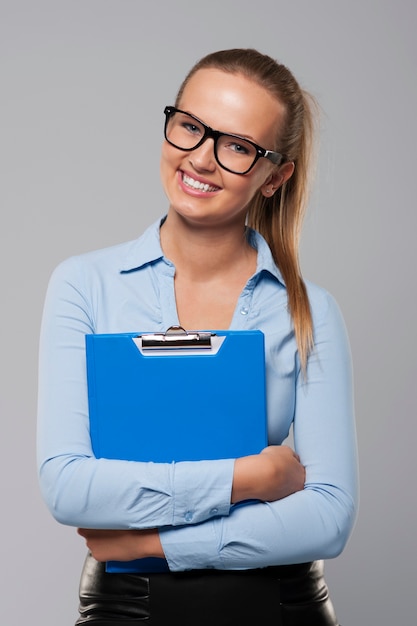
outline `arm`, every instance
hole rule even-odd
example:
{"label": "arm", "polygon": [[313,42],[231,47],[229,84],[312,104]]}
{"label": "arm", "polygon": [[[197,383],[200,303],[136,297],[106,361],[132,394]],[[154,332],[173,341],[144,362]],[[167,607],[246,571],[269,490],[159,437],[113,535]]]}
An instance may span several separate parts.
{"label": "arm", "polygon": [[[206,520],[215,514],[228,515],[230,508],[230,497],[233,473],[233,460],[200,462],[191,470],[191,463],[161,464],[128,462],[94,458],[90,443],[85,357],[85,334],[93,332],[118,332],[116,315],[111,308],[120,307],[116,290],[104,292],[108,282],[83,257],[68,260],[59,266],[51,278],[45,303],[40,344],[38,426],[38,462],[40,486],[45,500],[52,514],[59,522],[70,525],[94,528],[146,528],[164,525],[175,525]],[[193,510],[192,520],[188,520],[188,510]]]}
{"label": "arm", "polygon": [[350,351],[343,321],[333,300],[329,298],[325,310],[315,322],[315,351],[309,362],[307,381],[297,376],[295,393],[294,436],[296,449],[306,470],[305,489],[276,502],[243,503],[233,508],[229,516],[186,528],[164,529],[159,532],[163,548],[172,570],[211,567],[222,569],[235,569],[301,562],[337,556],[344,548],[354,525],[358,500],[356,442],[353,405]]}
{"label": "arm", "polygon": [[38,459],[40,485],[45,500],[53,516],[63,524],[99,529],[137,529],[198,523],[214,516],[229,515],[231,503],[248,497],[274,499],[303,487],[304,471],[291,449],[277,449],[274,456],[266,453],[238,460],[235,467],[233,460],[168,464],[141,463],[94,458],[90,443],[85,358],[85,334],[93,332],[118,332],[113,320],[103,325],[103,318],[108,312],[110,299],[117,302],[117,293],[103,294],[101,277],[96,275],[83,258],[75,258],[63,263],[52,275],[46,299],[42,325],[39,370]]}
{"label": "arm", "polygon": [[[305,478],[305,470],[298,457],[289,446],[268,446],[260,454],[240,458],[235,461],[232,494],[232,502],[237,503],[247,499],[276,500],[303,489]],[[158,529],[138,530],[108,530],[79,528],[78,533],[84,538],[89,549],[95,558],[100,561],[106,561],[111,560],[124,561],[147,557],[165,557]]]}

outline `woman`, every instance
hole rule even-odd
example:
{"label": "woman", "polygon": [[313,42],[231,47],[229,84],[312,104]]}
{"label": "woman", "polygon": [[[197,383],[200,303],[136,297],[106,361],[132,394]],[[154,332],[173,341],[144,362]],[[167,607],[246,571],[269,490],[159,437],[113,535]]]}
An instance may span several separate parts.
{"label": "woman", "polygon": [[[337,625],[337,621],[323,577],[322,559],[336,557],[343,549],[354,525],[357,503],[356,449],[349,348],[342,318],[331,296],[315,285],[303,283],[298,264],[298,238],[307,196],[314,124],[311,100],[286,68],[258,51],[237,49],[212,53],[196,64],[182,84],[175,105],[166,108],[165,140],[162,148],[161,178],[170,205],[166,216],[148,229],[139,240],[72,258],[59,265],[52,276],[45,305],[41,339],[38,444],[40,483],[48,507],[59,522],[77,526],[89,549],[80,584],[80,616],[76,624],[92,623],[103,626],[132,623],[197,625],[212,624]],[[259,454],[237,459],[169,464],[152,464],[94,458],[91,448],[86,388],[84,334],[165,330],[174,323],[190,329],[260,329],[265,334],[269,446]],[[119,574],[105,572],[105,560],[125,561],[144,557],[164,557],[170,571],[163,573]],[[282,444],[293,424],[296,453]]]}

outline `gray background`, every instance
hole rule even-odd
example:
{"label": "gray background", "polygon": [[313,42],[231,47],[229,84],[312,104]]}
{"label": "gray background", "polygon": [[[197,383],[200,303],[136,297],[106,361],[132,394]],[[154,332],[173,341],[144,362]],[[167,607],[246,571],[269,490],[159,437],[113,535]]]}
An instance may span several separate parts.
{"label": "gray background", "polygon": [[171,104],[183,75],[200,56],[217,48],[253,46],[283,61],[319,100],[322,108],[321,155],[316,185],[303,236],[302,261],[305,277],[328,288],[338,298],[349,328],[355,367],[357,416],[361,473],[361,510],[354,533],[343,555],[327,564],[327,578],[342,626],[415,624],[416,562],[415,452],[416,430],[415,230],[416,130],[416,5],[414,0],[287,1],[271,0],[144,2],[137,0],[0,0],[0,63],[1,339],[1,569],[1,622],[10,626],[71,626],[76,616],[78,579],[86,548],[73,529],[60,526],[52,519],[40,498],[35,469],[35,430],[38,330],[48,277],[56,264],[66,256],[133,238],[167,209],[159,183],[159,158],[164,104]]}

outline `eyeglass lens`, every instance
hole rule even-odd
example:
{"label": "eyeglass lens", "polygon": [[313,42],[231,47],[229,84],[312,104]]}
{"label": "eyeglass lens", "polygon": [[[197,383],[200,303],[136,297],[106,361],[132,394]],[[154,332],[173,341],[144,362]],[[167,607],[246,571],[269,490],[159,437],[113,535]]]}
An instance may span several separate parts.
{"label": "eyeglass lens", "polygon": [[[244,173],[251,167],[257,156],[256,148],[250,143],[242,139],[229,135],[220,135],[215,143],[215,150],[218,161],[224,167],[237,173]],[[166,137],[168,141],[180,149],[191,150],[195,148],[202,139],[205,133],[205,128],[198,120],[186,114],[179,112],[174,112],[169,116],[166,127]]]}

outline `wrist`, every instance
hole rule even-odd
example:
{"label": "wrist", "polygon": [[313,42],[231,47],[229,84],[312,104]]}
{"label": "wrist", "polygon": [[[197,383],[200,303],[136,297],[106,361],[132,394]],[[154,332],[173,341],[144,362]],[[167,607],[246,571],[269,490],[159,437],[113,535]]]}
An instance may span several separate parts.
{"label": "wrist", "polygon": [[139,542],[141,554],[141,558],[146,557],[153,557],[164,558],[164,553],[160,539],[158,530],[154,529],[148,530],[142,530],[138,531],[140,536],[140,540]]}
{"label": "wrist", "polygon": [[257,462],[258,455],[252,455],[250,456],[242,457],[235,460],[231,498],[231,503],[234,504],[241,501],[251,499],[257,499],[258,497],[256,486],[258,476],[257,476],[259,468]]}
{"label": "wrist", "polygon": [[153,529],[148,531],[148,530],[144,531],[146,534],[146,544],[147,556],[162,558],[166,557],[165,556],[162,546],[158,530]]}

